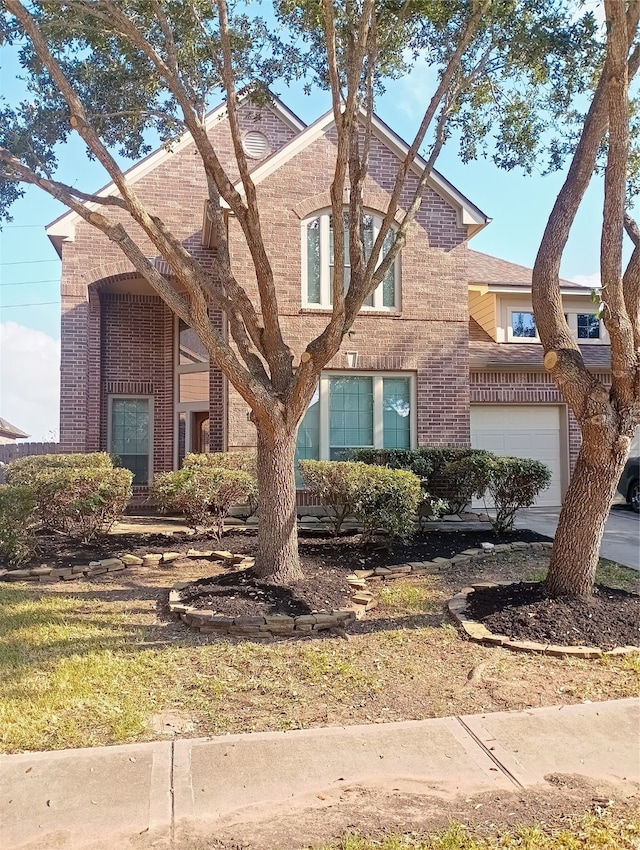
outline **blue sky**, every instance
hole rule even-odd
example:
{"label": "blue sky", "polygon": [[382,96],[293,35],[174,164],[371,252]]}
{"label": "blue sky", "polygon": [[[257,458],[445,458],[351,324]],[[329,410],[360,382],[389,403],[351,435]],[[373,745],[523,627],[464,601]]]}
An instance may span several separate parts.
{"label": "blue sky", "polygon": [[[0,414],[36,439],[44,439],[57,429],[57,391],[60,329],[59,292],[60,262],[43,229],[65,209],[43,192],[31,187],[13,209],[14,222],[4,226],[0,236]],[[563,178],[562,173],[543,177],[538,172],[527,176],[518,171],[504,172],[486,160],[464,164],[458,160],[455,142],[441,153],[436,168],[494,221],[470,242],[472,248],[531,267],[550,210]],[[595,285],[598,281],[602,189],[600,181],[594,181],[575,223],[562,266],[562,276]],[[427,65],[417,65],[412,74],[392,84],[377,105],[377,112],[400,136],[409,140],[422,113],[429,80]],[[87,161],[82,144],[76,138],[60,152],[60,178],[90,192],[108,182],[99,164]],[[281,99],[308,124],[329,108],[328,96],[320,92],[308,97],[299,90],[278,90]],[[14,57],[5,50],[0,53],[0,84],[9,100],[21,85],[16,81],[17,67]]]}

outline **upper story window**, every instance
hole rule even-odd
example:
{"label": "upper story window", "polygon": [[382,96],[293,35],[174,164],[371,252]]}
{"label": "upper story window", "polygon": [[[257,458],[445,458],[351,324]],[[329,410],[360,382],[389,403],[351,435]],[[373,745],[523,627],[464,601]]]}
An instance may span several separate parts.
{"label": "upper story window", "polygon": [[[303,223],[303,305],[330,308],[332,304],[332,289],[334,273],[334,239],[333,216],[328,210]],[[399,258],[397,258],[378,287],[363,304],[364,309],[395,311],[399,309],[400,299],[400,277]],[[370,257],[373,246],[378,235],[382,219],[375,214],[366,212],[362,217],[361,232],[366,260]],[[345,251],[344,274],[344,290],[347,291],[350,280],[350,267],[348,217],[345,215],[343,222]],[[381,253],[381,259],[385,256],[393,244],[395,233],[390,231],[384,241]]]}
{"label": "upper story window", "polygon": [[577,325],[577,338],[580,340],[600,340],[600,319],[594,314],[588,313],[584,314],[576,313]]}
{"label": "upper story window", "polygon": [[511,311],[511,332],[512,338],[517,340],[524,339],[528,340],[537,338],[537,332],[535,324],[535,318],[533,312],[527,311]]}

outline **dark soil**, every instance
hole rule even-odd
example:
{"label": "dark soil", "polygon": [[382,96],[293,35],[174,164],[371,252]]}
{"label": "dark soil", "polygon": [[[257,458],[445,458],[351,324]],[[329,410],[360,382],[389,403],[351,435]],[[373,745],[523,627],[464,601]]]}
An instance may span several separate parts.
{"label": "dark soil", "polygon": [[[356,570],[450,557],[468,548],[478,548],[482,542],[540,541],[549,539],[529,530],[518,530],[496,539],[490,527],[480,532],[457,531],[454,525],[450,531],[427,531],[406,544],[380,541],[362,545],[358,534],[347,534],[337,538],[321,531],[301,532],[299,549],[305,578],[290,587],[283,587],[258,580],[251,571],[226,571],[194,583],[182,593],[188,604],[227,616],[247,616],[279,613],[295,616],[313,611],[328,611],[350,605],[350,594],[344,575]],[[604,649],[639,643],[640,597],[602,587],[588,600],[562,599],[553,600],[547,597],[538,583],[477,590],[470,598],[471,616],[480,620],[493,632],[544,643],[598,646]],[[254,530],[234,530],[225,534],[222,541],[179,533],[111,535],[89,545],[82,545],[60,536],[43,534],[39,536],[39,550],[32,562],[20,566],[71,566],[125,553],[140,554],[174,551],[186,553],[188,549],[225,549],[235,553],[256,555],[256,535]],[[211,573],[220,573],[220,566],[212,564]]]}
{"label": "dark soil", "polygon": [[506,635],[511,638],[529,640],[546,644],[596,646],[606,650],[619,646],[640,644],[640,596],[600,585],[595,586],[593,595],[588,598],[550,598],[541,583],[522,582],[503,586],[476,589],[469,597],[468,615],[482,623],[493,633]]}
{"label": "dark soil", "polygon": [[[495,540],[489,528],[487,532],[428,532],[415,538],[407,544],[393,543],[372,543],[362,546],[358,534],[337,538],[327,535],[314,534],[311,538],[301,537],[299,546],[304,578],[288,587],[270,584],[257,578],[251,570],[226,573],[195,582],[181,592],[182,600],[193,607],[212,611],[223,616],[245,616],[283,614],[294,616],[349,607],[351,594],[344,577],[353,570],[365,569],[452,556],[467,548],[478,548],[483,540]],[[256,547],[256,533],[238,532],[224,536],[223,546],[233,552],[254,555]],[[505,536],[500,541],[548,539],[524,529]],[[202,542],[198,542],[195,547],[202,548]]]}

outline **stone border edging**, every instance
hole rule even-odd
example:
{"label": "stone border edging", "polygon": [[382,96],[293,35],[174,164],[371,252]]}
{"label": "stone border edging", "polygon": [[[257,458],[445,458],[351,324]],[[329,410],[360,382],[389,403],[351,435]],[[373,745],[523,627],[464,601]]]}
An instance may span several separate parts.
{"label": "stone border edging", "polygon": [[238,636],[256,639],[264,639],[270,637],[279,637],[296,636],[343,627],[346,623],[356,618],[356,611],[352,609],[337,609],[329,613],[315,613],[294,617],[286,615],[246,616],[232,617],[217,615],[210,611],[195,608],[182,603],[180,591],[194,582],[178,582],[170,589],[168,607],[170,612],[178,615],[185,624],[202,634],[210,634]]}
{"label": "stone border edging", "polygon": [[574,658],[589,659],[607,656],[631,655],[640,651],[640,646],[632,646],[616,647],[612,650],[605,651],[599,648],[579,645],[572,645],[566,646],[554,644],[544,644],[533,641],[511,639],[505,635],[492,633],[481,623],[465,616],[469,605],[468,598],[477,588],[504,586],[514,582],[477,582],[465,588],[448,601],[447,608],[453,618],[463,629],[467,635],[472,641],[488,645],[500,646],[522,652],[544,654],[556,657],[568,656]]}
{"label": "stone border edging", "polygon": [[221,550],[201,550],[190,549],[185,553],[170,551],[159,554],[149,553],[139,557],[128,553],[118,557],[114,557],[91,562],[87,565],[78,565],[71,567],[50,567],[46,565],[29,569],[0,570],[0,581],[11,582],[23,581],[40,583],[81,579],[89,579],[102,574],[143,566],[150,567],[184,558],[210,559],[243,568],[253,566],[255,559]]}

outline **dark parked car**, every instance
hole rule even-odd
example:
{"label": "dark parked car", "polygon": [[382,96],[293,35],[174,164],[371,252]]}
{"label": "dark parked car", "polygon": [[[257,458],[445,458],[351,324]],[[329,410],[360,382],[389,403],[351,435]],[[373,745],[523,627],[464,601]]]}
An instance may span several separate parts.
{"label": "dark parked car", "polygon": [[628,459],[624,469],[618,486],[618,490],[625,498],[631,509],[637,513],[640,512],[640,456],[633,456]]}

